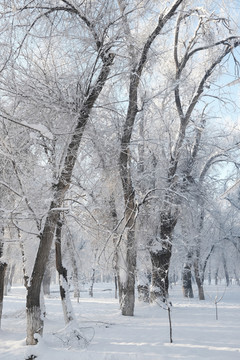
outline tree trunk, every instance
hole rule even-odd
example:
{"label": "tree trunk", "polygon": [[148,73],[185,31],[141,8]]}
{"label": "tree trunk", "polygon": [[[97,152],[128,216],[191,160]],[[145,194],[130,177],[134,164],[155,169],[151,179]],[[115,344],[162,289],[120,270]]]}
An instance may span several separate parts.
{"label": "tree trunk", "polygon": [[224,255],[225,254],[222,254],[222,258],[223,262],[224,271],[226,282],[226,286],[228,287],[230,283],[229,275],[227,265],[226,259]]}
{"label": "tree trunk", "polygon": [[119,266],[118,251],[118,236],[116,232],[117,226],[118,228],[118,223],[116,207],[115,198],[113,193],[112,193],[109,201],[111,217],[112,221],[113,241],[114,248],[113,261],[114,280],[115,284],[115,298],[120,300],[120,284],[119,271],[118,264]]}
{"label": "tree trunk", "polygon": [[6,271],[5,270],[4,283],[4,296],[7,296],[9,289],[9,284],[10,286],[9,281],[11,269],[11,266],[8,265]]}
{"label": "tree trunk", "polygon": [[23,279],[24,285],[27,290],[29,277],[27,274],[26,269],[26,260],[24,248],[24,244],[22,238],[21,240],[21,235],[19,229],[18,232],[18,236],[20,249],[21,253],[22,263]]}
{"label": "tree trunk", "polygon": [[219,269],[217,268],[215,272],[215,285],[218,285],[218,273]]}
{"label": "tree trunk", "polygon": [[95,281],[95,272],[96,272],[95,268],[92,268],[91,283],[90,282],[89,295],[91,297],[93,297],[93,288]]}
{"label": "tree trunk", "polygon": [[119,298],[118,297],[118,277],[116,273],[114,275],[115,292],[115,299]]}
{"label": "tree trunk", "polygon": [[200,275],[199,265],[199,261],[197,260],[195,260],[194,265],[194,269],[195,277],[198,289],[198,294],[199,300],[205,300],[204,290],[203,286],[203,282],[204,280],[201,274]]}
{"label": "tree trunk", "polygon": [[11,267],[11,269],[9,279],[9,284],[10,290],[8,291],[11,291],[11,288],[13,284],[13,280],[15,273],[16,268],[16,264],[13,264]]}
{"label": "tree trunk", "polygon": [[74,244],[73,239],[69,230],[68,228],[67,235],[67,248],[69,252],[70,256],[71,263],[72,267],[73,280],[74,292],[74,298],[77,298],[77,302],[79,302],[80,294],[80,288],[79,271],[77,262],[76,257],[76,250]]}
{"label": "tree trunk", "polygon": [[234,269],[235,280],[238,286],[240,286],[240,280],[238,275],[236,269]]}
{"label": "tree trunk", "polygon": [[169,281],[168,277],[168,273],[170,262],[172,252],[171,251],[171,244],[167,248],[157,251],[150,251],[151,260],[152,264],[152,278],[150,294],[150,301],[153,302],[159,299],[165,302],[168,296]]}
{"label": "tree trunk", "polygon": [[209,267],[208,276],[208,285],[211,285],[211,270]]}
{"label": "tree trunk", "polygon": [[[135,283],[136,261],[135,235],[134,229],[127,229],[126,238],[122,241],[126,240],[124,245],[126,253],[125,254],[125,258],[122,258],[122,263],[120,267],[119,265],[120,271],[119,293],[120,295],[120,304],[122,315],[127,316],[134,316],[135,294]],[[120,248],[123,249],[123,247]]]}
{"label": "tree trunk", "polygon": [[149,285],[139,285],[137,286],[138,294],[138,300],[141,302],[149,303],[150,297],[150,292]]}
{"label": "tree trunk", "polygon": [[138,268],[138,274],[137,276],[138,280],[138,284],[137,288],[138,292],[138,299],[139,301],[149,303],[150,299],[150,291],[151,277],[151,273],[149,269],[145,269],[141,271]]}
{"label": "tree trunk", "polygon": [[[126,166],[121,166],[121,175],[124,192],[125,204],[125,227],[122,235],[120,241],[118,248],[118,254],[117,258],[118,262],[117,268],[119,269],[119,284],[120,306],[123,316],[134,316],[135,296],[135,286],[136,264],[136,259],[137,255],[136,251],[135,228],[136,208],[134,191],[132,185],[130,174],[130,169]],[[125,164],[123,161],[121,164]]]}
{"label": "tree trunk", "polygon": [[191,266],[185,262],[182,275],[183,285],[183,296],[188,298],[192,298],[194,297],[193,292],[192,285],[192,281]]}
{"label": "tree trunk", "polygon": [[63,224],[61,220],[59,219],[57,223],[56,232],[55,248],[56,254],[56,268],[58,272],[59,278],[60,293],[63,311],[65,324],[66,325],[70,322],[74,320],[74,315],[69,293],[69,287],[67,275],[67,269],[63,266],[62,259],[61,243],[62,237],[62,228]]}
{"label": "tree trunk", "polygon": [[2,313],[3,305],[4,289],[4,283],[5,273],[7,268],[7,264],[0,261],[0,329],[1,327],[1,323]]}
{"label": "tree trunk", "polygon": [[26,312],[27,314],[27,337],[26,341],[27,345],[34,345],[39,341],[35,335],[36,334],[42,336],[43,328],[43,324],[42,313],[40,305],[40,295],[42,282],[43,278],[50,252],[55,231],[55,227],[57,222],[58,216],[58,211],[52,210],[58,207],[55,202],[52,202],[46,220],[43,232],[40,236],[40,242],[34,266],[29,286],[27,286]]}
{"label": "tree trunk", "polygon": [[169,213],[171,212],[165,213],[163,212],[161,215],[160,236],[161,240],[161,244],[158,243],[158,247],[161,246],[161,249],[154,250],[154,243],[153,245],[153,249],[150,250],[150,253],[152,265],[152,279],[150,295],[150,301],[152,302],[159,299],[165,302],[168,296],[169,282],[168,274],[169,276],[169,269],[172,252],[172,234],[176,225],[177,221],[177,215],[173,216]]}
{"label": "tree trunk", "polygon": [[14,274],[15,274],[16,264],[12,264],[12,265],[7,267],[7,270],[5,274],[5,278],[4,291],[4,295],[7,295],[11,290]]}

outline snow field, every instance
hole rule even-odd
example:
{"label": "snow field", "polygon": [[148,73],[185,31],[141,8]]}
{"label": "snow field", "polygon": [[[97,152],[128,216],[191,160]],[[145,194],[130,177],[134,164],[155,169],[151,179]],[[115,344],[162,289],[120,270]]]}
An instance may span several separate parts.
{"label": "snow field", "polygon": [[114,286],[110,284],[96,284],[94,288],[94,298],[89,298],[87,291],[81,293],[80,302],[72,301],[80,329],[80,333],[90,342],[87,347],[80,340],[80,347],[71,342],[69,329],[65,329],[60,299],[57,292],[53,292],[50,297],[45,298],[47,314],[44,330],[44,336],[37,346],[30,347],[25,345],[25,288],[16,285],[4,300],[2,327],[0,334],[0,360],[24,360],[34,353],[38,360],[147,360],[189,359],[196,360],[202,359],[225,360],[240,359],[240,288],[234,285],[226,289],[223,299],[218,303],[218,312],[219,320],[215,320],[215,310],[214,299],[224,293],[224,285],[217,288],[213,285],[205,287],[206,301],[201,302],[197,299],[183,299],[180,285],[173,286],[170,292],[170,299],[172,303],[173,344],[169,344],[169,329],[167,311],[155,304],[151,305],[143,304],[136,301],[135,317],[123,317],[119,312],[118,300],[114,299]]}

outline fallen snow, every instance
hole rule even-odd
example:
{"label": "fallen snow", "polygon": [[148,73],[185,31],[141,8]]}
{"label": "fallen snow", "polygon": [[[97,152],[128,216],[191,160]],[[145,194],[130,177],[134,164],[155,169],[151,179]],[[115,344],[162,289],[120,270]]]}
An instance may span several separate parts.
{"label": "fallen snow", "polygon": [[240,286],[234,285],[227,289],[222,300],[218,305],[218,312],[219,320],[215,320],[214,297],[224,291],[224,286],[217,288],[213,285],[206,287],[206,301],[201,302],[197,299],[183,299],[180,285],[173,286],[170,293],[170,299],[172,303],[173,344],[169,344],[169,332],[167,312],[157,305],[149,305],[136,303],[135,317],[124,317],[120,314],[118,302],[114,297],[114,284],[104,284],[94,284],[94,298],[89,298],[87,291],[81,293],[80,303],[72,299],[74,308],[81,333],[84,337],[85,341],[89,341],[88,346],[83,342],[78,346],[70,341],[66,334],[71,334],[64,324],[60,298],[55,288],[50,297],[45,298],[47,314],[43,338],[38,345],[33,347],[25,345],[25,291],[23,287],[15,286],[4,300],[2,327],[0,334],[0,360],[23,360],[33,354],[37,356],[37,360],[146,360],[190,359],[195,360],[201,359],[224,360],[240,359]]}
{"label": "fallen snow", "polygon": [[42,136],[47,138],[51,140],[55,139],[54,138],[53,134],[51,133],[45,125],[41,124],[30,124],[25,121],[22,121],[21,124],[27,127],[40,133],[41,133]]}

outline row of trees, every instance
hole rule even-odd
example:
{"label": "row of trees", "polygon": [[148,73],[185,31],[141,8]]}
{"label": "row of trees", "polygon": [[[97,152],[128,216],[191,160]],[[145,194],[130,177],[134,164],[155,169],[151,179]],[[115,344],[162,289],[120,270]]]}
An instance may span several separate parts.
{"label": "row of trees", "polygon": [[[74,319],[68,296],[68,271],[62,255],[63,246],[68,250],[76,293],[79,285],[79,262],[76,254],[90,244],[94,250],[93,277],[97,264],[103,262],[113,269],[118,283],[120,306],[123,315],[132,316],[134,312],[136,274],[145,299],[153,301],[160,298],[164,301],[168,295],[170,261],[175,248],[185,263],[185,284],[189,283],[189,269],[193,268],[199,291],[199,298],[204,299],[203,283],[206,266],[211,255],[218,252],[226,259],[228,244],[239,249],[238,229],[233,220],[221,220],[231,212],[238,216],[236,207],[222,206],[219,197],[228,183],[223,175],[219,181],[219,166],[227,163],[233,180],[238,176],[239,129],[231,120],[222,125],[216,115],[218,104],[229,104],[221,86],[227,73],[234,74],[238,67],[237,52],[240,41],[235,14],[223,4],[207,1],[199,8],[198,2],[182,0],[156,2],[147,0],[92,1],[88,0],[22,1],[1,2],[1,41],[3,49],[0,80],[1,88],[1,176],[0,180],[2,233],[1,246],[7,260],[9,247],[19,245],[27,294],[27,344],[37,343],[35,333],[42,334],[43,326],[41,291],[44,278],[49,278],[47,271],[54,242],[57,271],[59,275],[60,289],[66,323]],[[4,273],[6,266],[1,265],[0,272]]]}

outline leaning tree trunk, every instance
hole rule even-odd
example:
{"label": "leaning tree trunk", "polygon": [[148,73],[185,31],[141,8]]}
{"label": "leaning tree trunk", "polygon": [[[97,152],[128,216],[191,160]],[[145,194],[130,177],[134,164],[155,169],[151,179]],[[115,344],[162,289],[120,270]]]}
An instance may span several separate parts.
{"label": "leaning tree trunk", "polygon": [[4,283],[5,273],[7,268],[7,264],[0,261],[0,329],[1,327],[1,323],[2,313],[3,305],[4,289]]}
{"label": "leaning tree trunk", "polygon": [[103,64],[95,83],[82,105],[79,115],[77,123],[72,135],[71,140],[66,150],[66,154],[59,179],[57,183],[53,185],[54,197],[49,209],[42,232],[39,236],[40,242],[33,270],[30,283],[27,289],[27,299],[26,303],[27,321],[27,336],[26,343],[29,345],[34,345],[38,342],[35,335],[37,332],[41,337],[43,330],[43,321],[41,316],[40,297],[41,286],[53,240],[61,206],[65,195],[70,185],[74,166],[77,158],[78,152],[85,127],[91,111],[107,80],[114,58],[114,54],[110,53],[105,53],[104,50],[101,54]]}
{"label": "leaning tree trunk", "polygon": [[60,293],[65,324],[66,325],[70,322],[74,320],[73,308],[72,308],[69,291],[69,287],[67,275],[67,269],[63,266],[62,259],[62,251],[61,247],[62,239],[62,228],[63,224],[61,220],[59,219],[57,223],[56,232],[55,246],[56,258],[56,268],[58,272],[59,277],[59,281]]}
{"label": "leaning tree trunk", "polygon": [[60,207],[53,201],[51,204],[45,224],[43,232],[40,237],[40,242],[31,278],[29,286],[27,286],[26,313],[27,313],[27,337],[26,341],[27,345],[35,345],[38,341],[38,335],[42,336],[43,330],[43,320],[40,301],[40,295],[42,282],[46,267],[55,231],[55,228],[58,217],[58,212],[53,209]]}

